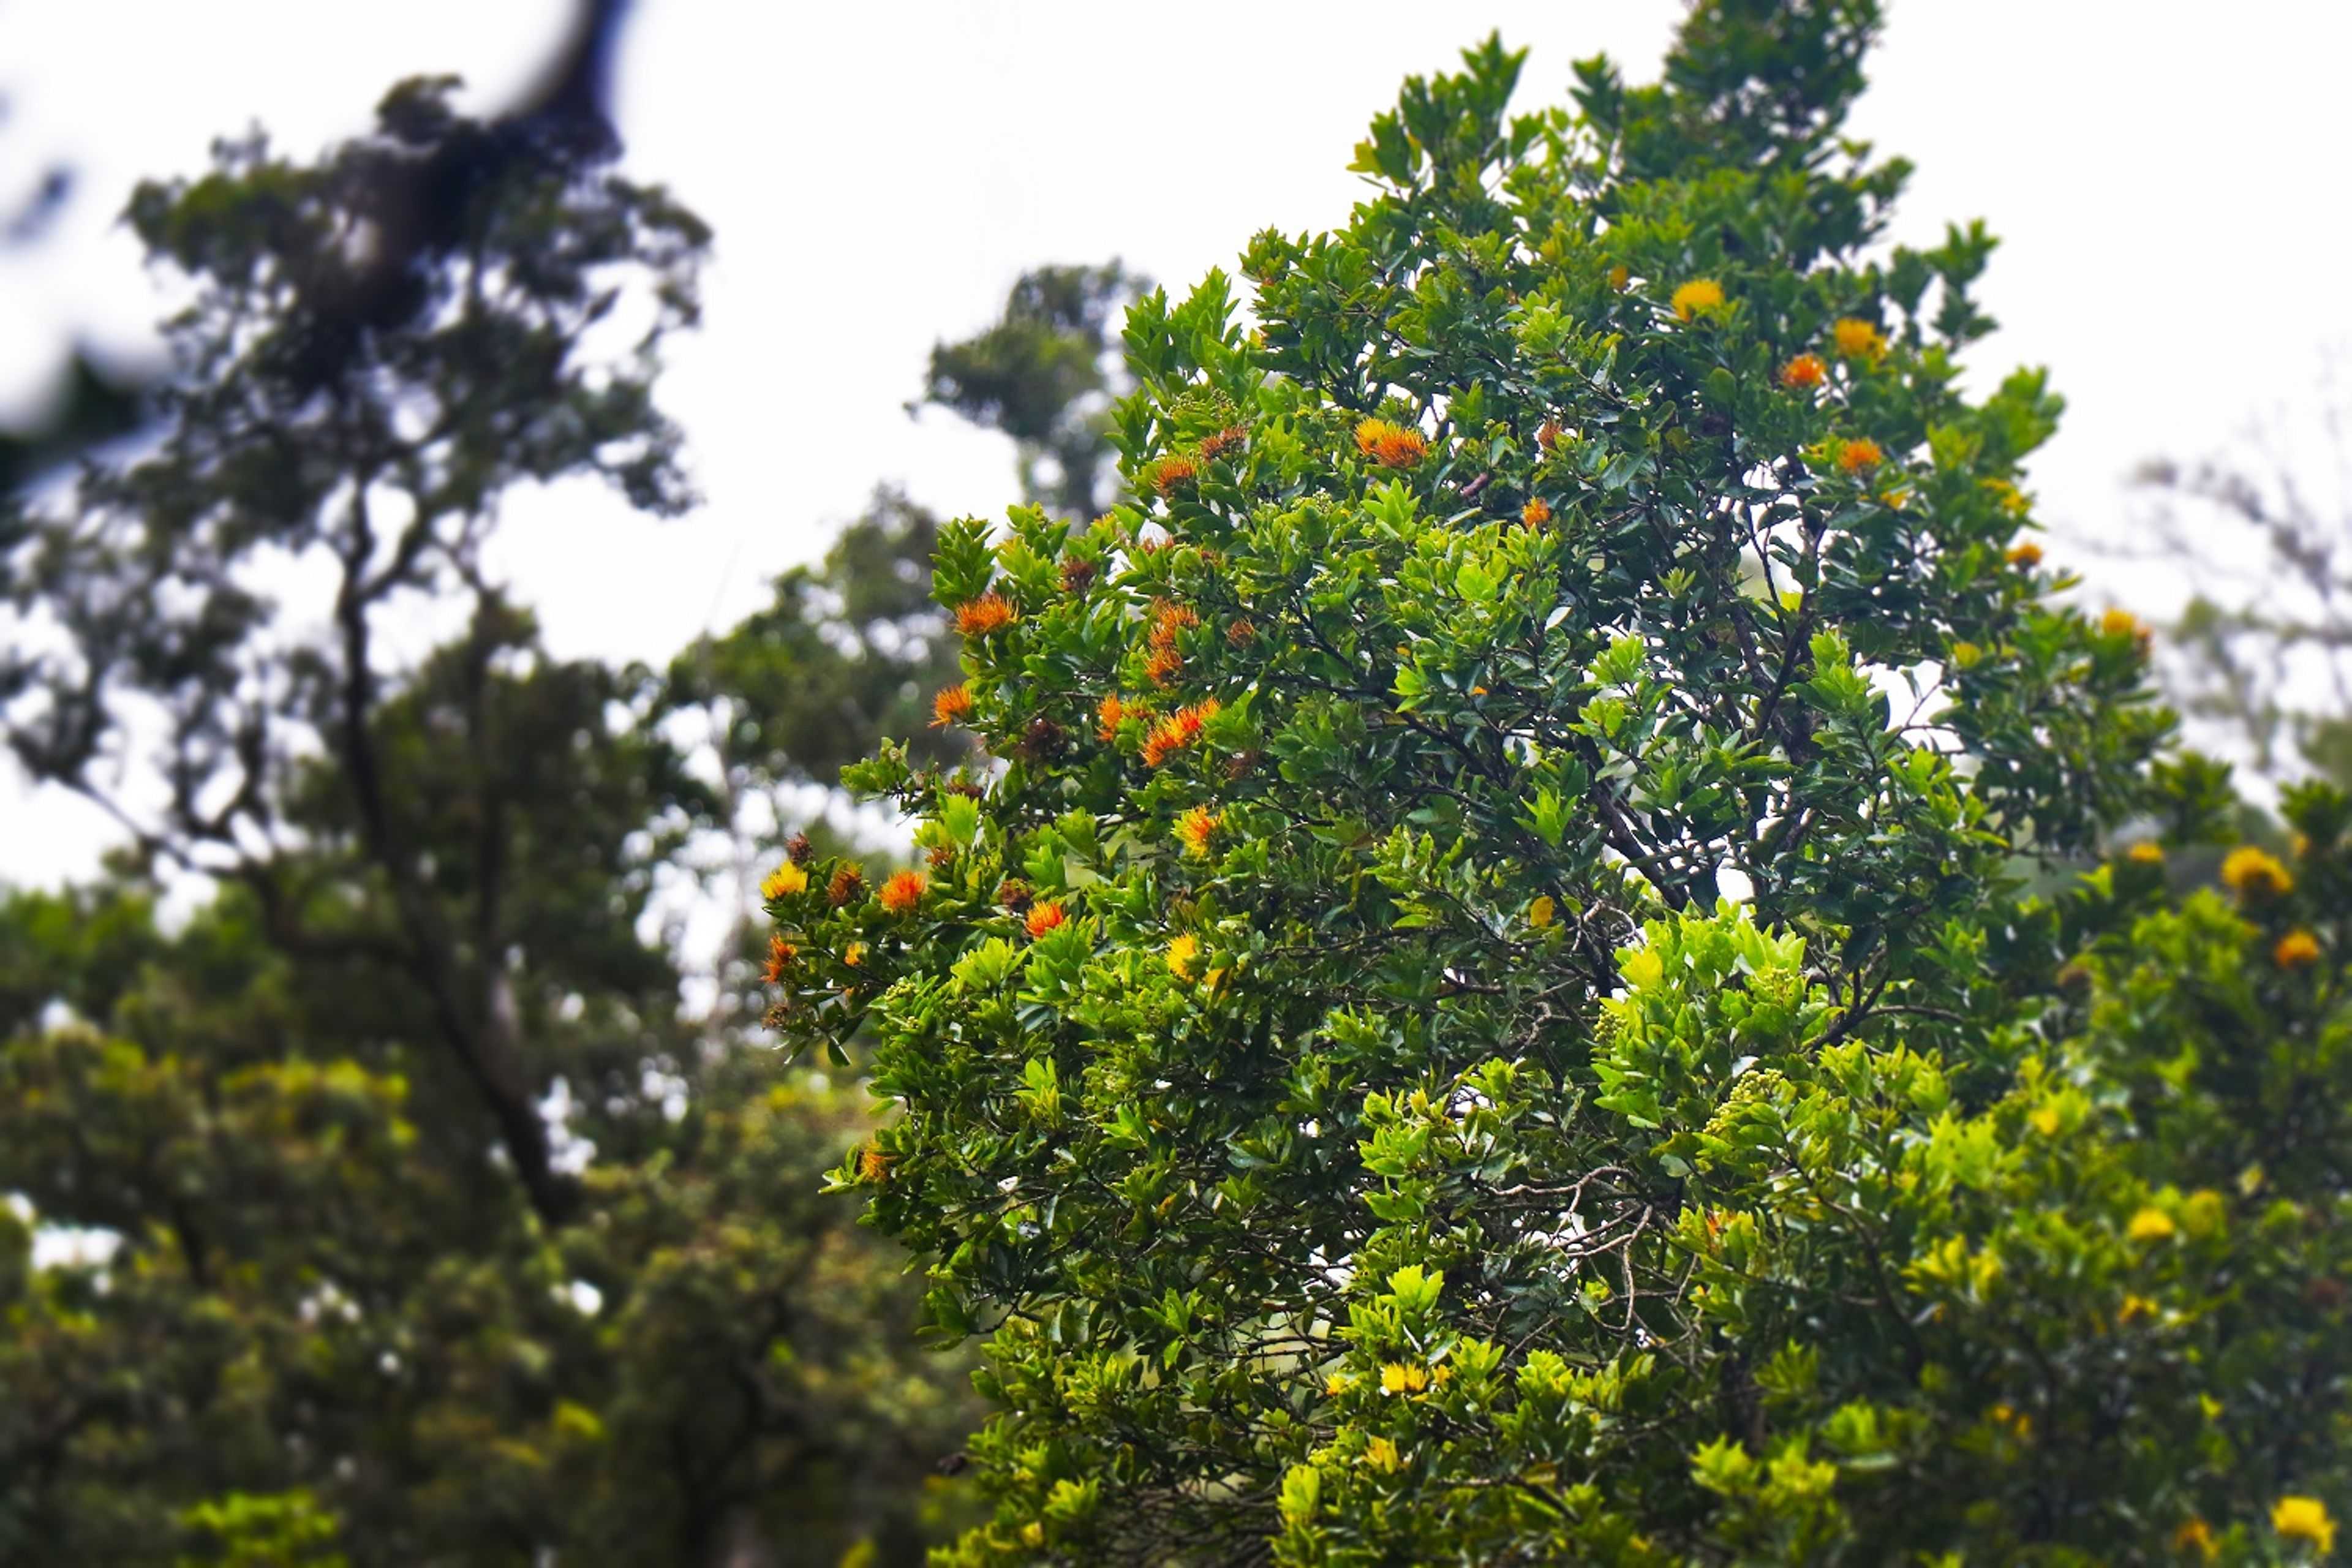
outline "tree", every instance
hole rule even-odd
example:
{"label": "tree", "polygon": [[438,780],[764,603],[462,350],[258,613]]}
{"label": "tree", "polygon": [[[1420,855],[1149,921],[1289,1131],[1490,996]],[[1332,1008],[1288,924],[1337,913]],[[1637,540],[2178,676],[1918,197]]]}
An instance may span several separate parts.
{"label": "tree", "polygon": [[[376,132],[306,165],[240,142],[200,181],[142,189],[131,222],[192,286],[149,448],[84,470],[73,495],[8,513],[4,586],[16,616],[0,668],[8,742],[32,773],[100,801],[131,836],[126,859],[97,888],[0,903],[0,1190],[29,1204],[0,1234],[0,1556],[64,1563],[341,1554],[353,1563],[834,1562],[860,1542],[889,1563],[919,1555],[928,1471],[961,1424],[954,1365],[907,1352],[912,1303],[892,1258],[816,1193],[819,1172],[867,1131],[862,1096],[817,1076],[780,1074],[739,1022],[682,1010],[677,958],[639,934],[657,879],[683,842],[721,826],[722,797],[670,734],[677,701],[658,672],[552,658],[482,553],[511,486],[600,478],[656,516],[686,505],[677,433],[652,401],[662,338],[694,319],[703,226],[663,194],[612,172],[613,144],[533,115],[480,124],[450,111],[444,82],[420,82],[386,99]],[[878,642],[905,619],[903,573],[854,545],[801,583],[842,625]],[[761,692],[789,744],[822,731],[793,702],[867,745],[879,713],[844,713],[821,690]],[[176,931],[155,918],[152,872],[198,871],[220,892]],[[34,1268],[35,1224],[115,1240],[105,1258]]]}
{"label": "tree", "polygon": [[2350,496],[2345,493],[2346,413],[2339,388],[2323,386],[2315,422],[2332,477],[2294,450],[2292,422],[2281,417],[2237,449],[2186,465],[2167,460],[2150,462],[2138,477],[2151,505],[2143,545],[2127,553],[2179,566],[2194,587],[2179,615],[2166,625],[2160,668],[2187,717],[2273,784],[2315,772],[2341,784],[2352,784],[2352,674],[2346,657],[2352,648],[2352,573],[2346,561]]}
{"label": "tree", "polygon": [[1974,225],[1922,251],[1880,239],[1907,170],[1842,138],[1878,14],[1869,0],[1702,0],[1653,88],[1580,65],[1574,108],[1506,118],[1520,60],[1490,39],[1454,75],[1412,79],[1358,153],[1373,191],[1341,233],[1250,244],[1256,330],[1243,331],[1224,277],[1131,310],[1125,336],[1137,388],[1113,420],[1130,499],[1075,531],[1033,509],[944,529],[935,578],[962,638],[965,680],[950,694],[994,761],[945,771],[888,748],[854,779],[919,817],[927,865],[876,884],[818,864],[776,893],[782,1026],[801,1046],[870,1063],[898,1115],[835,1178],[928,1264],[932,1332],[984,1339],[992,1420],[971,1447],[997,1509],[951,1561],[1354,1563],[2269,1560],[2325,1549],[2344,1506],[2341,796],[2302,798],[2303,863],[2237,851],[2219,895],[2168,904],[2156,842],[2117,837],[2137,819],[2183,843],[2219,832],[2228,792],[2213,764],[2158,754],[2170,721],[2147,700],[2145,629],[2053,603],[2019,473],[2060,412],[2038,371],[1963,396],[1954,356],[1991,327],[1969,297],[1994,242]]}
{"label": "tree", "polygon": [[1024,500],[1073,520],[1091,519],[1107,501],[1104,483],[1112,451],[1108,432],[1110,405],[1127,390],[1110,338],[1114,320],[1149,284],[1114,261],[1097,266],[1048,266],[1024,274],[1013,287],[1001,320],[971,339],[933,348],[924,401],[948,407],[981,426],[1002,431],[1016,445]]}

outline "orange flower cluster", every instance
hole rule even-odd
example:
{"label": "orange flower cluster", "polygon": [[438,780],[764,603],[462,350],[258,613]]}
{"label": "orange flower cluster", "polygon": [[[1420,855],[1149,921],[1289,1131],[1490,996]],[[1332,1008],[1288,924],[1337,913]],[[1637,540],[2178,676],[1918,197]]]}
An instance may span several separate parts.
{"label": "orange flower cluster", "polygon": [[862,1147],[859,1155],[859,1173],[862,1180],[872,1184],[882,1184],[888,1180],[890,1158],[876,1142],[870,1141]]}
{"label": "orange flower cluster", "polygon": [[2019,542],[2006,552],[2006,560],[2012,565],[2021,569],[2029,570],[2041,564],[2043,553],[2039,545],[2030,541]]}
{"label": "orange flower cluster", "polygon": [[1066,919],[1062,904],[1049,901],[1036,904],[1030,910],[1025,923],[1026,933],[1033,939],[1040,938],[1063,925]]}
{"label": "orange flower cluster", "polygon": [[1552,510],[1547,502],[1538,497],[1528,500],[1522,509],[1521,519],[1525,525],[1530,528],[1539,528],[1549,522],[1553,515]]}
{"label": "orange flower cluster", "polygon": [[928,879],[922,872],[909,869],[898,872],[886,880],[877,896],[881,906],[888,914],[902,915],[910,912],[919,906],[928,886]]}
{"label": "orange flower cluster", "polygon": [[1358,426],[1355,437],[1359,451],[1386,468],[1404,468],[1415,466],[1427,455],[1427,441],[1421,433],[1381,418],[1368,418]]}
{"label": "orange flower cluster", "polygon": [[1128,716],[1142,714],[1147,711],[1143,707],[1127,704],[1117,694],[1105,696],[1097,710],[1098,737],[1107,743],[1115,741],[1119,725]]}
{"label": "orange flower cluster", "polygon": [[932,727],[943,727],[961,721],[969,717],[973,708],[973,698],[969,682],[942,689],[934,697]]}
{"label": "orange flower cluster", "polygon": [[984,637],[1012,624],[1015,618],[1013,608],[1000,594],[991,591],[959,606],[955,613],[955,625],[960,634],[968,638]]}
{"label": "orange flower cluster", "polygon": [[1810,352],[1794,356],[1780,371],[1780,379],[1783,386],[1792,389],[1808,389],[1821,385],[1826,379],[1826,367],[1823,361]]}
{"label": "orange flower cluster", "polygon": [[1143,760],[1148,766],[1158,767],[1176,752],[1190,746],[1196,742],[1206,721],[1218,711],[1219,704],[1213,700],[1186,707],[1160,721],[1153,730],[1143,749]]}
{"label": "orange flower cluster", "polygon": [[763,975],[765,983],[770,985],[778,984],[796,956],[796,948],[781,936],[771,936]]}
{"label": "orange flower cluster", "polygon": [[1220,824],[1220,817],[1204,805],[1196,804],[1179,819],[1176,828],[1177,836],[1193,856],[1205,856]]}
{"label": "orange flower cluster", "polygon": [[1845,441],[1839,446],[1836,460],[1839,468],[1848,475],[1858,475],[1874,468],[1885,460],[1883,450],[1875,442],[1865,437]]}
{"label": "orange flower cluster", "polygon": [[1182,454],[1171,453],[1154,461],[1145,469],[1143,478],[1151,489],[1162,496],[1197,482],[1200,472],[1199,463],[1192,457]]}
{"label": "orange flower cluster", "polygon": [[1257,632],[1254,623],[1246,617],[1240,617],[1228,625],[1224,634],[1227,641],[1236,648],[1244,647],[1255,640]]}
{"label": "orange flower cluster", "polygon": [[1221,430],[1202,439],[1198,447],[1200,457],[1204,460],[1212,460],[1243,445],[1246,437],[1246,429],[1240,426],[1233,426]]}
{"label": "orange flower cluster", "polygon": [[2306,929],[2298,928],[2284,934],[2273,949],[2273,961],[2282,969],[2295,970],[2315,965],[2321,957],[2321,948],[2315,933]]}
{"label": "orange flower cluster", "polygon": [[1145,675],[1154,686],[1165,686],[1181,668],[1184,660],[1180,651],[1172,647],[1163,647],[1153,649],[1147,663]]}

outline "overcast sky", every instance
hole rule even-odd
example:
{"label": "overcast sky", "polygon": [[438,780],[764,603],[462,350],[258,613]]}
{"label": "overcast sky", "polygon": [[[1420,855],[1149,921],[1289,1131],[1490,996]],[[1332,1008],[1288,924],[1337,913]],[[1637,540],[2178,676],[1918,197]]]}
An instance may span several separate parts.
{"label": "overcast sky", "polygon": [[[767,575],[816,553],[878,480],[895,480],[942,512],[995,511],[1013,489],[1004,445],[938,415],[907,417],[930,343],[984,325],[1024,266],[1118,257],[1178,289],[1233,258],[1255,229],[1331,227],[1359,194],[1350,149],[1406,72],[1443,68],[1489,26],[1531,51],[1519,104],[1559,101],[1571,59],[1606,50],[1637,80],[1654,77],[1679,0],[1554,0],[1549,4],[1310,3],[805,5],[788,0],[638,0],[619,61],[618,111],[633,174],[667,182],[717,228],[705,331],[676,352],[667,402],[688,430],[707,506],[685,521],[654,525],[584,490],[524,498],[511,508],[506,568],[537,605],[557,651],[652,658],[756,605]],[[2323,350],[2352,341],[2352,205],[2340,196],[2352,112],[2340,71],[2352,52],[2352,7],[2293,0],[2112,5],[2039,0],[1895,0],[1854,132],[1918,164],[1896,237],[1931,241],[1946,222],[1983,216],[2004,239],[1981,295],[2003,327],[1971,360],[1979,388],[2018,363],[2048,364],[2071,412],[2032,473],[2047,521],[2111,537],[2129,526],[2123,475],[2144,457],[2205,453],[2269,408],[2311,395]],[[477,107],[495,108],[526,83],[571,14],[567,0],[0,0],[0,198],[66,162],[79,187],[47,244],[0,258],[0,412],[26,409],[75,337],[126,355],[145,348],[159,294],[114,216],[137,177],[199,170],[211,138],[258,123],[301,153],[362,129],[384,87],[420,70],[464,75]],[[0,784],[0,879],[47,881],[85,867],[98,837],[78,811]]]}

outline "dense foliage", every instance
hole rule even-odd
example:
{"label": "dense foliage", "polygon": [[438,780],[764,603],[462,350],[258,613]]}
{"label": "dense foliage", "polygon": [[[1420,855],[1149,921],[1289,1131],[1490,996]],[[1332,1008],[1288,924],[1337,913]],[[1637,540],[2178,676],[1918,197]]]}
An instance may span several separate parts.
{"label": "dense foliage", "polygon": [[1704,0],[1652,89],[1580,65],[1573,109],[1506,116],[1520,58],[1489,42],[1457,74],[1411,81],[1359,155],[1373,191],[1341,233],[1253,241],[1254,331],[1220,277],[1128,315],[1133,394],[1114,418],[1131,499],[1075,529],[1032,509],[943,531],[936,587],[962,637],[965,681],[941,694],[989,754],[945,772],[893,749],[854,776],[919,816],[926,865],[886,878],[827,858],[772,882],[783,1027],[806,1045],[870,1059],[896,1119],[836,1176],[929,1262],[933,1332],[985,1338],[992,1422],[972,1446],[997,1508],[952,1560],[1328,1563],[2263,1561],[2328,1550],[2345,1485],[2344,801],[2321,790],[2297,797],[2298,860],[2234,854],[2221,893],[2171,900],[2158,842],[2212,835],[2227,797],[2211,766],[2155,758],[2168,721],[2146,701],[2143,628],[2065,607],[2033,542],[2020,467],[2059,413],[2038,372],[1969,396],[1955,356],[1990,328],[1969,295],[1993,242],[1974,226],[1924,251],[1882,242],[1906,170],[1840,138],[1876,17],[1871,0]]}
{"label": "dense foliage", "polygon": [[[934,523],[888,495],[822,562],[784,574],[772,607],[656,671],[554,658],[485,559],[502,499],[520,485],[603,478],[657,514],[686,503],[677,434],[652,403],[661,336],[692,320],[703,226],[666,195],[614,174],[607,144],[455,115],[434,83],[395,91],[375,133],[306,164],[241,142],[205,178],[142,191],[131,222],[187,285],[152,440],[87,469],[70,491],[11,501],[1,555],[0,713],[20,761],[118,815],[131,844],[92,887],[0,897],[0,1190],[20,1207],[0,1212],[0,1562],[609,1564],[917,1561],[935,1503],[927,1478],[968,1420],[959,1366],[908,1343],[915,1302],[892,1253],[818,1194],[822,1172],[869,1130],[863,1096],[812,1074],[782,1074],[735,998],[757,988],[755,950],[697,973],[646,929],[681,878],[729,898],[731,860],[768,864],[804,817],[778,815],[886,732],[914,731],[950,639],[925,594]],[[218,897],[163,920],[158,888],[206,872]],[[718,1001],[683,1008],[687,978]]]}

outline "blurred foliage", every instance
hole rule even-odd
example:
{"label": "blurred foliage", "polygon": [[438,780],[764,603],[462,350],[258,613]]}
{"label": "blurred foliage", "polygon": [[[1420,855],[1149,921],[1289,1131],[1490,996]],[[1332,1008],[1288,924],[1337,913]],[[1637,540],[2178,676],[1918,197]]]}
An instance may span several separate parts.
{"label": "blurred foliage", "polygon": [[1612,1563],[2299,1562],[2327,1554],[2347,1504],[2347,797],[2320,787],[2290,797],[2291,856],[2237,846],[2213,890],[2174,898],[2150,821],[2183,847],[2228,832],[2226,771],[2164,747],[2172,720],[2149,701],[2147,627],[2068,606],[2041,560],[2021,467],[2061,411],[2039,371],[1964,395],[1958,356],[1991,328],[1970,297],[1994,241],[1974,224],[1924,249],[1885,241],[1906,170],[1843,134],[1879,13],[1869,0],[1700,0],[1653,88],[1580,64],[1573,107],[1507,115],[1521,59],[1490,39],[1455,74],[1412,79],[1358,152],[1374,190],[1341,232],[1252,242],[1250,328],[1223,278],[1137,302],[1124,333],[1136,389],[1111,419],[1129,497],[1076,529],[1034,506],[942,529],[935,587],[963,643],[963,680],[944,693],[993,759],[948,770],[892,746],[851,781],[920,818],[921,868],[852,881],[822,858],[773,889],[782,1027],[803,1047],[873,1064],[901,1113],[834,1177],[929,1263],[930,1335],[984,1343],[992,1421],[971,1447],[996,1512],[947,1556],[952,1563]]}
{"label": "blurred foliage", "polygon": [[2324,384],[2315,409],[2319,454],[2297,450],[2295,422],[2281,417],[2231,452],[2191,464],[2154,461],[2137,476],[2152,504],[2125,556],[2163,562],[2184,572],[2192,587],[2185,608],[2166,625],[2159,671],[2192,728],[2272,784],[2316,774],[2352,788],[2352,434],[2343,386]]}
{"label": "blurred foliage", "polygon": [[[614,174],[610,139],[559,133],[542,115],[478,123],[449,110],[445,82],[415,82],[385,100],[376,132],[305,165],[253,139],[223,146],[213,174],[138,194],[133,226],[191,285],[152,444],[5,514],[5,734],[28,770],[111,811],[131,841],[100,883],[0,900],[0,1188],[25,1206],[0,1218],[0,1561],[52,1563],[650,1563],[913,1562],[951,1497],[926,1479],[966,1424],[956,1363],[913,1351],[899,1260],[818,1192],[820,1173],[871,1131],[859,1086],[786,1070],[727,1009],[683,1010],[681,959],[644,934],[665,879],[696,842],[736,827],[687,721],[712,702],[761,715],[744,753],[764,778],[820,783],[903,717],[940,618],[922,603],[930,521],[887,499],[823,565],[790,574],[776,611],[664,673],[553,658],[484,562],[502,498],[517,485],[599,477],[657,516],[688,504],[676,432],[652,401],[663,336],[694,321],[704,227],[663,193]],[[159,917],[158,886],[194,872],[218,889],[190,914]]]}
{"label": "blurred foliage", "polygon": [[948,407],[981,426],[1001,431],[1014,442],[1025,500],[1071,520],[1088,520],[1108,504],[1112,447],[1108,434],[1110,406],[1129,390],[1115,337],[1119,318],[1150,284],[1114,261],[1099,266],[1050,266],[1025,272],[1013,285],[1000,320],[971,339],[934,347],[924,401]]}

